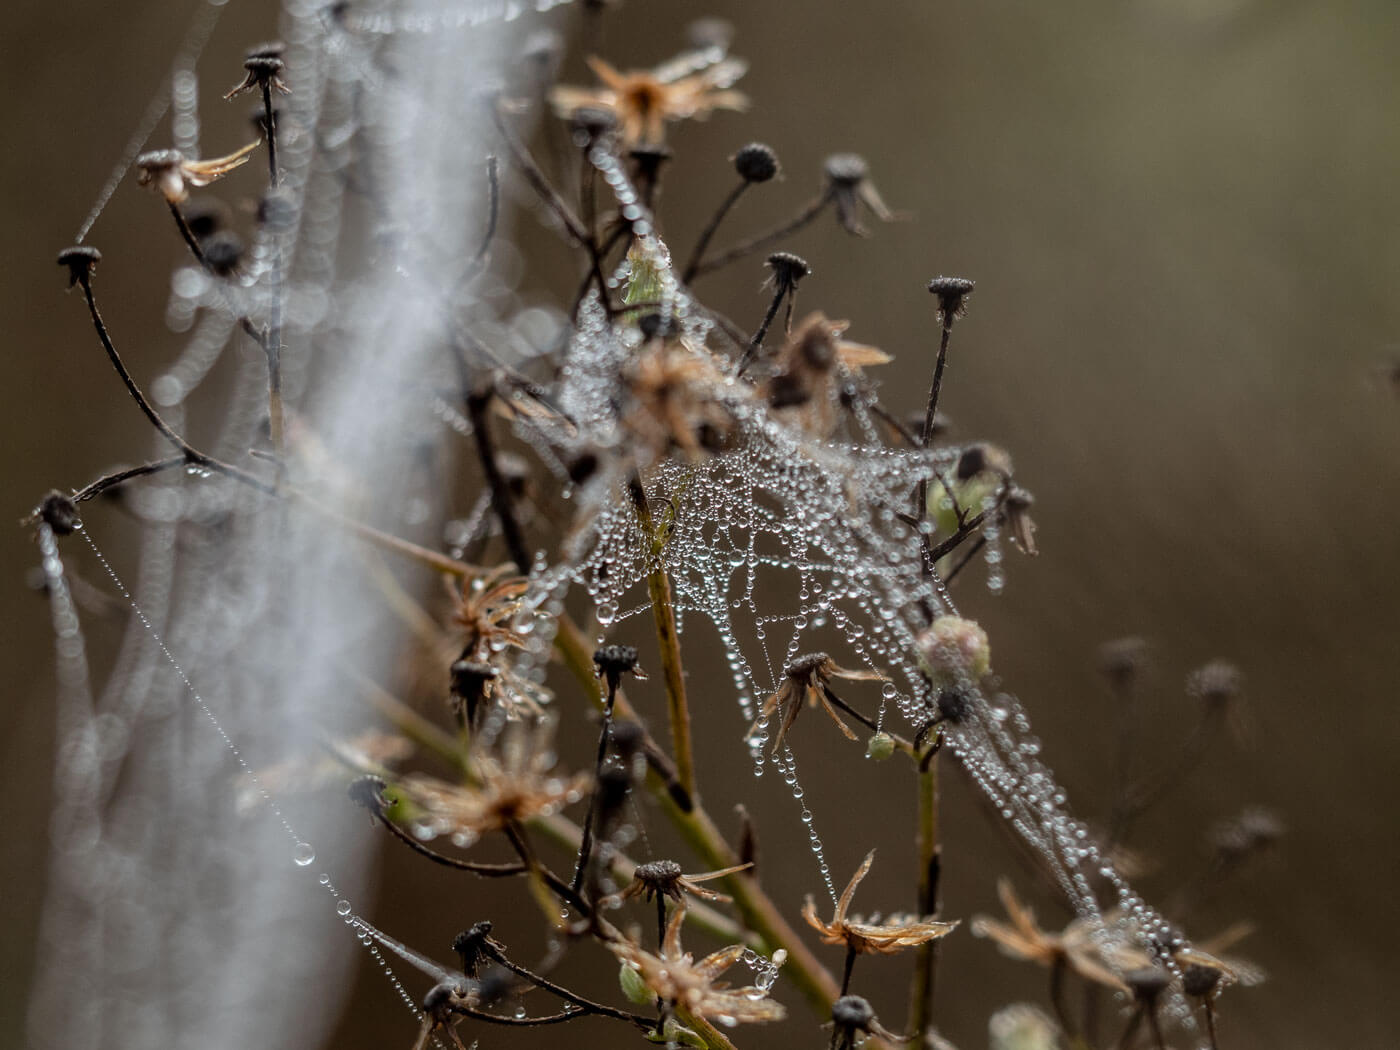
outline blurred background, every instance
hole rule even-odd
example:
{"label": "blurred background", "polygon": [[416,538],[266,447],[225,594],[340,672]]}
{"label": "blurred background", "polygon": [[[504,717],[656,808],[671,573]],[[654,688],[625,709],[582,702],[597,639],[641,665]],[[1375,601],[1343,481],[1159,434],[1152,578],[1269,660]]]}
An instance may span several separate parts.
{"label": "blurred background", "polygon": [[[1040,557],[1011,557],[1005,594],[990,595],[975,563],[956,587],[962,610],[989,629],[996,671],[1025,704],[1079,815],[1103,822],[1113,803],[1119,710],[1098,668],[1099,645],[1132,634],[1149,642],[1138,756],[1144,768],[1165,764],[1197,719],[1184,677],[1212,657],[1233,660],[1246,675],[1247,742],[1222,736],[1133,836],[1149,870],[1137,881],[1149,899],[1162,900],[1209,865],[1211,826],[1253,804],[1275,810],[1288,831],[1271,856],[1213,894],[1189,923],[1199,937],[1243,919],[1256,931],[1234,950],[1270,974],[1261,987],[1230,991],[1222,1003],[1222,1047],[1395,1046],[1396,900],[1400,653],[1400,301],[1391,293],[1399,276],[1400,8],[1384,0],[1101,0],[1066,6],[1004,0],[781,4],[626,0],[589,29],[579,8],[550,16],[571,41],[562,80],[587,84],[586,45],[621,67],[646,68],[684,49],[686,21],[703,14],[732,20],[753,111],[676,128],[659,210],[664,233],[682,255],[733,178],[727,157],[753,139],[777,149],[786,179],[749,193],[719,241],[781,220],[818,190],[827,153],[861,152],[885,201],[908,217],[854,240],[827,219],[783,244],[813,264],[799,305],[851,320],[850,337],[896,355],[881,376],[888,405],[919,409],[937,341],[927,279],[942,272],[977,280],[968,315],[955,332],[943,403],[956,441],[991,439],[1007,449],[1036,501]],[[82,309],[51,260],[80,224],[170,60],[190,13],[186,4],[134,0],[120,5],[15,3],[8,11],[0,74],[7,88],[6,239],[0,270],[9,365],[5,498],[14,521],[50,487],[71,488],[148,448],[145,425],[100,362]],[[0,1043],[21,1039],[44,884],[52,756],[52,638],[42,599],[25,585],[37,556],[27,528],[1,546],[11,687],[0,748],[8,809],[0,901]],[[877,842],[882,858],[860,896],[871,903],[909,892],[914,801],[903,770],[868,763],[834,734],[807,733],[805,766],[852,764],[853,774],[805,785],[839,882]],[[179,243],[128,178],[91,239],[129,261],[103,270],[102,293],[138,376],[153,376],[180,346],[161,319]],[[732,699],[720,690],[697,740],[708,808],[725,815],[741,800],[759,821],[766,884],[792,906],[820,884],[790,797],[772,778],[753,781]],[[1044,973],[1008,961],[963,929],[945,944],[938,1014],[943,1032],[963,1048],[984,1046],[987,1012],[1019,997],[1044,1002]],[[478,902],[463,902],[461,884],[385,846],[374,915],[381,926],[439,956]],[[949,775],[944,905],[950,918],[997,912],[994,880],[1016,864],[962,782]],[[200,67],[206,142],[243,143],[247,106],[218,106],[249,44],[276,35],[273,4],[232,1]],[[412,1023],[366,958],[333,1045],[410,1046]],[[539,222],[517,212],[515,238],[527,263],[516,306],[555,302],[573,278]],[[767,302],[757,261],[702,280],[696,292],[743,324],[756,325]],[[878,959],[859,974],[880,1013],[902,1017],[905,964]],[[132,542],[134,527],[113,513],[95,523],[108,550]],[[569,1036],[611,1045],[611,1030],[584,1026]],[[1036,897],[1047,927],[1068,917]],[[483,1045],[532,1045],[488,1031]],[[532,943],[523,917],[511,947]],[[256,193],[255,177],[228,192]]]}

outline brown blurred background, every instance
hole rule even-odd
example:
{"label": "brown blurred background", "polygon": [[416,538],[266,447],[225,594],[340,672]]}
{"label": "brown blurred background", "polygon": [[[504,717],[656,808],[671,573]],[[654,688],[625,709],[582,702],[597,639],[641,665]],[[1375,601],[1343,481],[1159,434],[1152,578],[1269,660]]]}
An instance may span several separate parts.
{"label": "brown blurred background", "polygon": [[[1400,392],[1380,372],[1400,359],[1400,206],[1395,197],[1400,156],[1400,8],[1386,0],[1322,3],[1252,0],[1123,0],[1054,5],[1009,0],[713,5],[632,0],[605,15],[601,52],[618,66],[648,67],[681,49],[686,19],[712,13],[733,20],[754,110],[677,129],[660,211],[664,231],[682,254],[729,183],[728,155],[754,138],[777,148],[787,180],[751,193],[733,216],[729,237],[785,216],[818,188],[821,158],[838,150],[864,153],[885,200],[912,217],[855,241],[825,221],[784,245],[813,263],[801,305],[853,320],[850,335],[898,356],[882,377],[890,405],[918,408],[935,344],[927,278],[949,272],[978,280],[967,320],[957,329],[944,401],[958,440],[993,439],[1013,453],[1019,479],[1036,493],[1042,556],[1012,559],[1005,595],[992,597],[975,566],[957,588],[963,609],[989,628],[996,669],[1024,701],[1079,814],[1102,820],[1112,801],[1116,709],[1094,666],[1099,643],[1131,633],[1151,641],[1143,761],[1168,757],[1195,715],[1181,685],[1189,669],[1228,656],[1246,671],[1252,746],[1222,740],[1136,835],[1159,867],[1141,886],[1159,900],[1205,865],[1207,827],[1250,803],[1277,809],[1290,830],[1272,862],[1222,890],[1191,926],[1205,934],[1245,918],[1258,930],[1236,950],[1268,970],[1269,982],[1225,997],[1223,1047],[1394,1047],[1397,835],[1400,653]],[[188,15],[187,5],[137,0],[119,5],[14,3],[4,32],[6,249],[0,259],[9,368],[5,497],[13,521],[50,486],[74,486],[147,448],[144,425],[96,357],[79,301],[66,296],[52,254],[69,242],[169,62]],[[19,1045],[45,864],[52,716],[51,640],[44,607],[24,584],[36,552],[23,528],[3,549],[10,691],[1,754],[9,803],[0,900],[0,1040]],[[913,803],[904,770],[876,766],[804,722],[804,764],[850,763],[855,776],[805,785],[839,881],[877,841],[882,859],[861,895],[874,902],[909,892]],[[177,244],[129,180],[90,238],[112,259],[101,280],[139,376],[151,376],[180,346],[160,321]],[[782,784],[751,780],[731,699],[719,690],[698,744],[712,812],[746,801],[763,829],[765,882],[793,906],[820,885]],[[1015,998],[1044,999],[1044,977],[962,931],[948,942],[940,988],[942,1028],[963,1048],[984,1046],[987,1011]],[[473,916],[458,883],[390,852],[381,875],[380,921],[412,943],[431,947]],[[961,784],[950,776],[945,907],[953,918],[995,909],[995,877],[1015,867]],[[271,4],[232,4],[200,68],[207,142],[242,142],[245,108],[218,104],[246,45],[276,33]],[[409,1020],[367,962],[335,1046],[408,1046]],[[757,263],[706,280],[696,290],[744,324],[756,324],[766,302]],[[902,1017],[905,966],[878,959],[856,974],[880,1011]],[[527,216],[519,224],[526,255],[550,244]],[[109,548],[131,535],[116,518],[99,526]],[[564,77],[586,83],[576,36]],[[413,904],[450,901],[450,920]],[[1037,901],[1048,925],[1063,919],[1050,901]],[[488,1031],[484,1045],[529,1045]],[[548,269],[521,292],[553,284]]]}

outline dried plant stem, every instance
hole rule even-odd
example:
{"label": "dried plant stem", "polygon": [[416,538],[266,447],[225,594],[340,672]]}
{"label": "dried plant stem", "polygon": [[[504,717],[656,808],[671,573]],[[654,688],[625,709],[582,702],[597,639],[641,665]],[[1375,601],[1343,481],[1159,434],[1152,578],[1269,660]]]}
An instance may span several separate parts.
{"label": "dried plant stem", "polygon": [[751,183],[745,179],[735,186],[727,196],[713,215],[702,232],[682,273],[682,282],[688,285],[697,272],[704,253],[723,220]]}
{"label": "dried plant stem", "polygon": [[687,282],[728,265],[795,232],[810,223],[823,211],[833,198],[829,189],[813,199],[793,218],[779,226],[733,246],[713,258],[696,263],[690,270]]}
{"label": "dried plant stem", "polygon": [[643,532],[650,540],[652,566],[648,574],[648,588],[652,603],[668,704],[674,757],[677,767],[677,777],[682,787],[693,800],[696,793],[690,719],[679,640],[669,580],[659,558],[666,538],[658,532],[640,479],[634,477],[629,484],[629,490]]}
{"label": "dried plant stem", "polygon": [[[789,952],[783,971],[820,1016],[829,1016],[831,1006],[839,995],[839,985],[784,918],[754,875],[741,873],[727,877],[723,889],[732,896],[746,927],[759,939],[758,947],[770,952],[783,947]],[[742,862],[697,800],[689,811],[680,806],[659,782],[653,786],[669,819],[698,856],[709,868],[718,869],[737,865]],[[561,618],[555,646],[578,683],[601,705],[602,700],[592,668],[588,647],[581,630],[566,617]],[[620,691],[615,702],[622,717],[636,717]],[[702,914],[697,904],[687,906],[687,922]]]}
{"label": "dried plant stem", "polygon": [[465,399],[468,418],[471,424],[482,468],[491,493],[493,509],[500,524],[507,551],[521,575],[530,573],[531,558],[514,509],[514,504],[509,488],[499,467],[487,409],[493,393],[489,391],[468,393]]}
{"label": "dried plant stem", "polygon": [[[916,840],[918,860],[918,909],[921,916],[937,915],[939,908],[939,886],[941,866],[940,817],[938,773],[938,756],[936,752],[930,755],[918,773],[918,807]],[[913,1031],[920,1046],[933,1021],[933,1003],[939,955],[939,941],[935,939],[919,946],[916,951],[914,972],[911,985],[909,1030]]]}
{"label": "dried plant stem", "polygon": [[269,180],[272,187],[277,189],[281,181],[278,161],[276,116],[272,98],[273,78],[265,75],[261,80],[261,92],[266,122],[269,171]]}

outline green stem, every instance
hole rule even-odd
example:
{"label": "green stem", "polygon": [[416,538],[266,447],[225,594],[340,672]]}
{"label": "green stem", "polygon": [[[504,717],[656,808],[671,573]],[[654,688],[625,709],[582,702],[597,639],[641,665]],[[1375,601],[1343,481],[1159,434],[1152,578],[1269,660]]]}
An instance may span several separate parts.
{"label": "green stem", "polygon": [[[918,822],[917,827],[918,875],[918,905],[921,916],[935,915],[938,910],[938,887],[941,856],[937,763],[938,757],[935,753],[920,770],[918,777]],[[940,943],[935,939],[917,948],[910,997],[910,1029],[921,1042],[932,1023],[932,1009]]]}
{"label": "green stem", "polygon": [[690,719],[679,640],[669,579],[659,557],[666,538],[657,531],[641,481],[635,477],[629,484],[629,491],[643,531],[650,538],[652,565],[648,574],[648,590],[651,598],[668,704],[673,750],[679,784],[694,802],[696,794]]}

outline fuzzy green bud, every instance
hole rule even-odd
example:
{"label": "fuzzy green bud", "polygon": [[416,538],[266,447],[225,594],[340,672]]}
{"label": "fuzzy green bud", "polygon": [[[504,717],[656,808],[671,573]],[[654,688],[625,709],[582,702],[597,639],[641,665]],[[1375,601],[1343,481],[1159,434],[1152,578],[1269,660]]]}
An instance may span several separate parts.
{"label": "fuzzy green bud", "polygon": [[624,963],[620,968],[618,978],[619,984],[624,995],[631,1002],[638,1005],[644,1005],[653,1004],[656,999],[655,993],[648,987],[640,973],[631,965]]}
{"label": "fuzzy green bud", "polygon": [[891,757],[895,749],[895,741],[890,734],[880,731],[872,735],[868,740],[866,756],[877,761],[883,761]]}
{"label": "fuzzy green bud", "polygon": [[959,617],[947,615],[936,618],[930,626],[918,639],[918,645],[933,683],[938,688],[955,685],[968,678],[975,680],[986,674],[990,668],[990,647],[986,633],[976,622]]}

